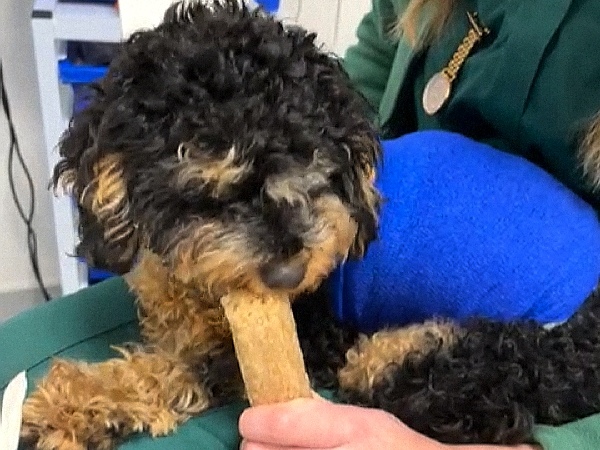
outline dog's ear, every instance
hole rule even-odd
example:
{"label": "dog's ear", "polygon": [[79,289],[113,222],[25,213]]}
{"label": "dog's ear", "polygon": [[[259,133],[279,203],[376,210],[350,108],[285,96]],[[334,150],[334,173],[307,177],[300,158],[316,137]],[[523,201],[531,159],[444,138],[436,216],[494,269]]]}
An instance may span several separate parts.
{"label": "dog's ear", "polygon": [[[381,204],[381,197],[375,185],[375,174],[381,158],[382,150],[376,125],[371,118],[376,116],[376,112],[363,95],[357,91],[338,58],[329,54],[316,52],[316,56],[307,57],[320,70],[315,70],[316,75],[313,84],[320,87],[317,91],[322,107],[328,111],[323,120],[323,133],[339,151],[332,151],[330,155],[342,169],[339,178],[337,174],[332,182],[338,194],[349,208],[350,213],[358,226],[355,240],[347,256],[354,258],[362,257],[369,243],[377,238],[379,209]],[[313,42],[314,34],[302,38],[308,42]]]}
{"label": "dog's ear", "polygon": [[375,185],[376,169],[381,153],[381,145],[374,132],[364,127],[362,133],[351,135],[347,144],[351,161],[351,170],[346,172],[342,177],[342,182],[346,198],[349,200],[352,215],[358,226],[356,237],[349,254],[351,258],[359,258],[363,256],[369,243],[377,238],[378,219],[382,198]]}
{"label": "dog's ear", "polygon": [[104,151],[100,153],[95,141],[94,112],[90,110],[81,114],[71,124],[61,140],[59,147],[62,158],[54,170],[53,182],[55,189],[62,187],[66,192],[71,194],[77,204],[80,242],[77,248],[77,256],[84,258],[91,266],[108,270],[120,274],[127,272],[131,268],[139,247],[139,238],[136,225],[132,220],[125,176],[125,170],[121,154]]}

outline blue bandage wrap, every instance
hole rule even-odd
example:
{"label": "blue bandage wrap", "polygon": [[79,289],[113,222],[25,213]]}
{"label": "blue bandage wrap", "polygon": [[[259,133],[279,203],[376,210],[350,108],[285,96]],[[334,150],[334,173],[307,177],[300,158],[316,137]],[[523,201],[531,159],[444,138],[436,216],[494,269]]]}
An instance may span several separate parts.
{"label": "blue bandage wrap", "polygon": [[441,317],[462,321],[470,318],[481,317],[500,321],[533,320],[543,324],[562,322],[571,316],[596,287],[600,273],[600,227],[596,211],[545,171],[523,158],[500,151],[457,134],[439,131],[421,131],[384,143],[384,155],[376,183],[386,200],[380,214],[380,238],[371,244],[363,260],[346,262],[330,277],[334,306],[338,317],[365,332]]}

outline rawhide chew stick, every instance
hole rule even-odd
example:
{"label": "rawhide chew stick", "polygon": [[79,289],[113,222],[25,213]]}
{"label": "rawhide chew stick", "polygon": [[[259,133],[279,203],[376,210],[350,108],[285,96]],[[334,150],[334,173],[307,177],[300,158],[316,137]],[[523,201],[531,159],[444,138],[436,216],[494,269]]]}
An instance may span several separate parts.
{"label": "rawhide chew stick", "polygon": [[250,404],[255,405],[278,403],[300,398],[308,398],[312,396],[310,384],[306,371],[288,296],[261,296],[241,291],[236,291],[225,296],[221,300],[232,334],[236,354]]}

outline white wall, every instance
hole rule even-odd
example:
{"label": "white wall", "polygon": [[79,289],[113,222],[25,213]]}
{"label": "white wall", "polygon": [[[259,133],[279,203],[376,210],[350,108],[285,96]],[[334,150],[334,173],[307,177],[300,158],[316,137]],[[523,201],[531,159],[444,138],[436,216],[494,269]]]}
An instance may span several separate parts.
{"label": "white wall", "polygon": [[[58,285],[58,270],[56,264],[56,248],[52,226],[53,221],[50,203],[50,193],[47,188],[48,182],[48,173],[40,125],[41,117],[34,66],[32,35],[30,25],[32,0],[0,0],[0,55],[2,59],[6,86],[10,100],[15,124],[22,151],[34,179],[36,198],[35,226],[38,236],[38,249],[42,272],[46,285]],[[2,113],[0,113],[0,293],[36,287],[36,283],[29,265],[25,229],[11,200],[7,174],[8,147],[9,143],[7,125]],[[21,175],[19,185],[24,192],[25,185]]]}
{"label": "white wall", "polygon": [[319,40],[324,43],[329,50],[342,55],[348,46],[355,42],[355,33],[358,23],[371,6],[372,0],[280,0],[280,14],[283,19],[299,23],[310,31],[317,32]]}
{"label": "white wall", "polygon": [[[357,24],[370,7],[372,0],[280,0],[279,16],[287,21],[301,24],[311,31],[316,31],[321,42],[325,43],[329,50],[342,54],[348,46],[355,41],[355,32]],[[144,11],[139,10],[138,0],[120,0],[120,7],[124,19],[122,24],[125,37],[138,28],[151,26],[159,22],[162,17],[164,10],[174,0],[145,0]],[[260,0],[246,0],[246,4],[253,5]]]}

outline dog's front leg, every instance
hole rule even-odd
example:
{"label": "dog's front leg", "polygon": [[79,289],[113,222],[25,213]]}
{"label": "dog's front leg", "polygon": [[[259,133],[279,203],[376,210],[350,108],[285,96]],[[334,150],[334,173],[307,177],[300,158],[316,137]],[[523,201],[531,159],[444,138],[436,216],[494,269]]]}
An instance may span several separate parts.
{"label": "dog's front leg", "polygon": [[135,432],[147,431],[153,436],[165,435],[190,416],[205,410],[210,404],[209,396],[195,374],[193,368],[173,355],[157,349],[150,351],[140,348],[132,351],[122,350],[122,357],[95,364],[57,360],[36,390],[26,401],[23,412],[23,440],[36,448],[46,450],[60,450],[111,449],[120,438]]}
{"label": "dog's front leg", "polygon": [[55,361],[49,373],[25,404],[23,440],[42,450],[107,450],[113,448],[118,440],[134,432],[147,432],[154,436],[164,435],[173,430],[178,424],[212,406],[243,395],[243,385],[239,371],[228,326],[218,303],[203,293],[177,281],[156,256],[145,252],[134,272],[126,277],[138,299],[141,332],[145,342],[132,350],[121,350],[122,357],[95,364],[64,361]]}

